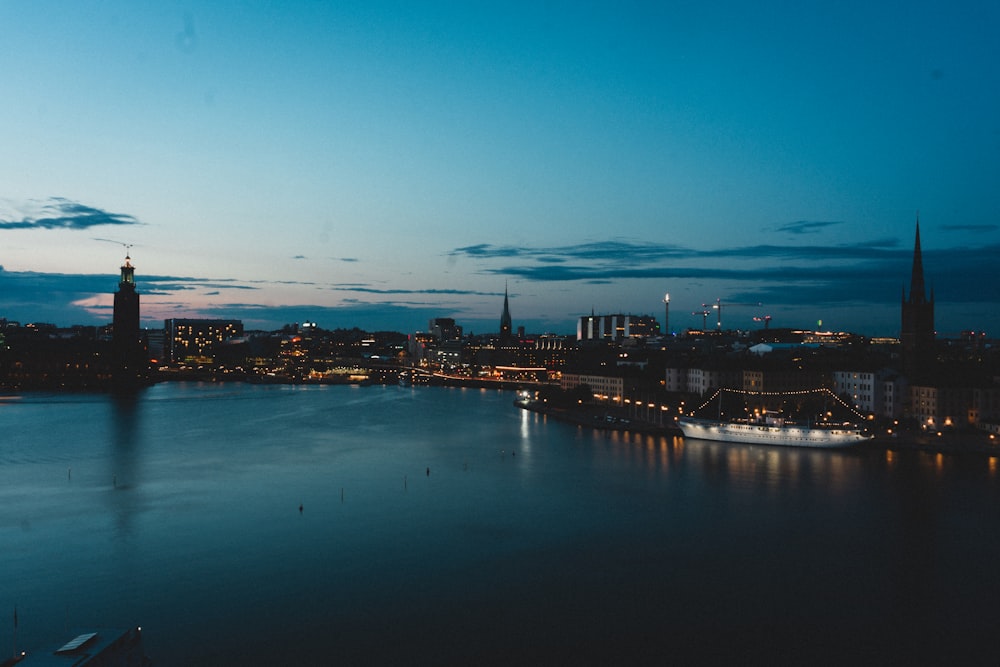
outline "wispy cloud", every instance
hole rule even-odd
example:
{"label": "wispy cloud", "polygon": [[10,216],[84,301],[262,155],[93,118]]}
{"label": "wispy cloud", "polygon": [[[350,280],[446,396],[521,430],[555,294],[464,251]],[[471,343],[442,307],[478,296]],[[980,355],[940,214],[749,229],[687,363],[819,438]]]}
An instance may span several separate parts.
{"label": "wispy cloud", "polygon": [[155,293],[160,294],[186,290],[201,290],[205,289],[220,290],[261,290],[258,286],[245,284],[242,282],[230,279],[199,278],[166,276],[154,276],[142,276],[139,286],[145,292],[151,294]]}
{"label": "wispy cloud", "polygon": [[844,221],[795,221],[777,227],[775,231],[798,235],[810,233],[815,233],[823,229],[833,226],[844,224]]}
{"label": "wispy cloud", "polygon": [[856,279],[865,275],[874,275],[880,272],[873,269],[856,266],[850,267],[832,267],[828,265],[797,265],[773,267],[734,268],[713,266],[699,267],[686,267],[668,266],[624,268],[615,267],[563,266],[508,266],[483,270],[488,274],[517,276],[529,280],[544,282],[561,281],[606,281],[630,279],[709,279],[722,280],[798,282],[839,277],[849,277]]}
{"label": "wispy cloud", "polygon": [[[544,264],[562,264],[574,261],[586,261],[588,267],[602,269],[612,266],[621,266],[630,269],[669,261],[673,262],[714,258],[758,260],[765,258],[816,259],[865,259],[894,257],[910,251],[899,249],[899,240],[887,238],[849,244],[831,245],[762,245],[732,248],[696,249],[675,245],[618,240],[542,248],[538,247],[497,246],[485,244],[456,248],[447,254],[451,257],[467,257],[473,259],[517,259]],[[558,275],[558,268],[552,268],[553,275]]]}
{"label": "wispy cloud", "polygon": [[5,201],[0,208],[0,230],[41,229],[64,229],[79,230],[104,225],[141,225],[138,219],[131,215],[111,212],[60,197],[51,197],[41,201],[34,200],[16,205]]}
{"label": "wispy cloud", "polygon": [[[594,286],[624,280],[682,280],[687,282],[726,281],[743,287],[748,300],[778,303],[859,302],[883,303],[896,297],[908,276],[912,250],[891,237],[837,245],[763,245],[733,248],[694,249],[668,244],[634,243],[618,240],[605,244],[597,243],[552,247],[493,246],[487,243],[457,248],[448,254],[453,257],[463,256],[481,262],[480,274],[508,276],[536,282],[575,282]],[[924,251],[924,264],[929,285],[953,302],[986,302],[1000,300],[1000,284],[993,279],[995,258],[1000,252],[1000,243],[991,245]]]}
{"label": "wispy cloud", "polygon": [[[0,315],[3,309],[25,304],[35,304],[41,307],[48,303],[75,302],[97,294],[111,295],[117,288],[118,276],[102,274],[70,274],[4,271],[0,266],[0,293],[4,296],[0,304]],[[227,290],[258,291],[262,288],[231,280],[221,279],[149,275],[143,276],[139,284],[140,292],[145,296],[163,296],[192,293],[196,292],[202,295],[222,293]]]}
{"label": "wispy cloud", "polygon": [[479,244],[457,248],[447,254],[452,257],[489,258],[512,258],[533,259],[541,262],[556,263],[569,260],[620,261],[638,262],[642,263],[690,257],[695,251],[678,246],[664,244],[633,242],[621,240],[611,240],[602,242],[591,242],[567,246],[557,246],[545,248],[506,246],[498,246],[490,244]]}
{"label": "wispy cloud", "polygon": [[996,231],[1000,229],[1000,225],[994,224],[982,224],[978,225],[970,224],[947,224],[941,226],[940,229],[947,231],[963,231],[979,233],[986,233]]}
{"label": "wispy cloud", "polygon": [[[475,264],[471,270],[482,275],[516,278],[524,293],[521,303],[530,303],[533,292],[586,291],[592,287],[619,283],[623,289],[646,289],[639,281],[655,281],[704,291],[709,286],[726,300],[766,303],[766,309],[875,308],[870,313],[896,313],[901,289],[908,286],[912,249],[891,238],[837,245],[762,245],[745,248],[691,249],[669,244],[637,243],[619,239],[611,242],[547,247],[482,244],[455,249],[448,254]],[[141,275],[138,286],[145,298],[142,316],[149,319],[182,316],[241,318],[249,328],[275,328],[285,322],[312,320],[328,327],[357,326],[373,329],[418,330],[431,316],[482,317],[483,304],[498,304],[503,291],[423,286],[396,288],[375,282],[307,283],[319,297],[317,305],[277,305],[267,290],[275,281],[230,279],[208,276]],[[118,275],[72,275],[6,271],[0,266],[0,316],[65,324],[107,321]],[[928,288],[934,290],[938,303],[949,307],[1000,302],[1000,283],[994,279],[996,257],[1000,255],[1000,243],[924,250],[924,264]],[[572,317],[572,304],[566,313],[552,315],[554,330],[562,326],[561,318]]]}
{"label": "wispy cloud", "polygon": [[485,296],[502,296],[503,292],[487,292],[471,290],[449,289],[382,289],[359,285],[339,285],[329,288],[334,291],[352,292],[383,295],[462,295]]}

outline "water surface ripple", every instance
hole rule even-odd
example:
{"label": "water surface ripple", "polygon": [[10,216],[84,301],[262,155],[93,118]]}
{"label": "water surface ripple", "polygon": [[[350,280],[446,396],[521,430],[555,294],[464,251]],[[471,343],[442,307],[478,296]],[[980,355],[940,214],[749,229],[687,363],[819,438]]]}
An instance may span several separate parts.
{"label": "water surface ripple", "polygon": [[[996,458],[908,453],[815,451],[743,446],[585,430],[513,408],[510,393],[469,389],[378,387],[307,387],[179,383],[156,385],[131,402],[104,396],[27,395],[0,405],[0,609],[19,610],[18,648],[55,645],[90,627],[143,626],[147,652],[157,665],[332,664],[609,664],[746,664],[936,663],[997,665],[1000,660],[996,601],[1000,598],[1000,491]],[[0,648],[13,646],[12,627],[0,628]]]}

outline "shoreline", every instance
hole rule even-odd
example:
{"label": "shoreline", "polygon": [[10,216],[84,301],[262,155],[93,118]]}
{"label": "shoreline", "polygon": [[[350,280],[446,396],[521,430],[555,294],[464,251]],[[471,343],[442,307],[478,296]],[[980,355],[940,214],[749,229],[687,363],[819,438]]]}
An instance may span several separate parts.
{"label": "shoreline", "polygon": [[[905,431],[893,436],[881,435],[850,449],[858,449],[893,451],[917,451],[929,453],[956,454],[975,454],[1000,457],[1000,439],[991,438],[989,433],[976,431],[962,432],[944,432],[939,435]],[[562,422],[604,431],[630,432],[666,436],[683,436],[681,431],[675,424],[665,425],[647,421],[637,417],[623,417],[595,407],[585,410],[559,408],[519,400],[515,400],[514,405],[519,408],[545,415]]]}

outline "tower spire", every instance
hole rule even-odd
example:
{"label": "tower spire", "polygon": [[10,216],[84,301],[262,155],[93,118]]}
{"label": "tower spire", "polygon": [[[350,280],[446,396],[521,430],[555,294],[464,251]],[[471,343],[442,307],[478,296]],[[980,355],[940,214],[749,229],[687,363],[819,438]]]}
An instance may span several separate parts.
{"label": "tower spire", "polygon": [[916,224],[915,238],[909,298],[905,294],[902,302],[900,340],[902,346],[904,367],[905,372],[911,379],[927,372],[927,368],[934,358],[935,333],[934,328],[934,297],[933,290],[928,301],[923,268],[918,214]]}
{"label": "tower spire", "polygon": [[910,303],[926,303],[927,299],[924,278],[920,238],[919,219],[918,213],[916,223],[916,229],[912,268],[911,274],[910,295]]}
{"label": "tower spire", "polygon": [[503,309],[500,324],[500,331],[501,337],[510,337],[512,330],[512,320],[509,309],[508,290],[507,282],[505,280],[505,291]]}
{"label": "tower spire", "polygon": [[116,390],[131,391],[144,383],[148,370],[148,357],[146,353],[146,344],[140,328],[140,312],[139,295],[136,289],[134,274],[135,268],[127,251],[125,259],[121,267],[119,289],[114,295],[112,342],[112,353],[115,366],[113,370]]}

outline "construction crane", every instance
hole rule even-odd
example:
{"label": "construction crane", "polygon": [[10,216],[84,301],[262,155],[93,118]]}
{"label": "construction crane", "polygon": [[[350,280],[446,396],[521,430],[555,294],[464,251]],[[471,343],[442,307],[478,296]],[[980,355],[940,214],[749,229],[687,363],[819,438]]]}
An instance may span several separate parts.
{"label": "construction crane", "polygon": [[702,326],[702,332],[706,329],[707,317],[711,312],[707,310],[703,310],[701,311],[696,311],[692,312],[692,315],[698,315],[702,316],[703,323]]}
{"label": "construction crane", "polygon": [[764,328],[766,331],[769,327],[769,324],[772,318],[770,315],[765,315],[761,316],[756,316],[752,319],[756,322],[764,322]]}
{"label": "construction crane", "polygon": [[722,327],[721,316],[723,306],[728,307],[740,307],[744,306],[757,307],[761,307],[763,304],[759,302],[751,303],[723,302],[719,299],[717,299],[715,304],[702,304],[702,307],[707,309],[711,308],[717,311],[717,329],[721,331]]}

